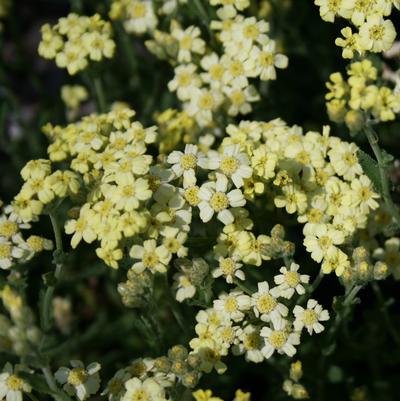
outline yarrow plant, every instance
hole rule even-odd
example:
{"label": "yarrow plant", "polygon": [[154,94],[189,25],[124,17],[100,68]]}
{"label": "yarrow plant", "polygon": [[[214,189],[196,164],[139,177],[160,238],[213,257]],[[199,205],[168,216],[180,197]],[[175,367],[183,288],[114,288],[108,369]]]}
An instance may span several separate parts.
{"label": "yarrow plant", "polygon": [[[15,91],[21,68],[15,58],[21,45],[12,22],[19,10],[16,3],[0,0],[0,18],[4,19],[4,57],[12,60],[1,72],[11,78],[1,86],[0,127],[6,162],[1,182],[5,189],[0,208],[0,357],[4,367],[0,376],[0,398],[9,401],[36,400],[183,401],[245,401],[292,399],[338,400],[391,400],[397,393],[397,378],[386,373],[399,363],[400,323],[393,306],[400,273],[400,215],[398,205],[399,163],[394,153],[398,151],[399,69],[400,48],[396,28],[398,0],[317,0],[303,6],[289,0],[161,0],[64,1],[70,13],[40,19],[40,39],[34,50],[40,58],[27,79],[29,90],[40,91],[37,105],[24,108],[24,92]],[[342,56],[332,44],[323,23],[342,19],[346,24],[335,44],[342,48]],[[342,57],[347,64],[335,72]],[[326,81],[326,91],[317,84]]]}

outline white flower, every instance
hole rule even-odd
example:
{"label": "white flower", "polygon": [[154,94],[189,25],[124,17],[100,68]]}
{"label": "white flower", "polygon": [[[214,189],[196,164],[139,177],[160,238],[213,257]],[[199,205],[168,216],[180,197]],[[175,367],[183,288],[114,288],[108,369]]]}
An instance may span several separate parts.
{"label": "white flower", "polygon": [[280,295],[285,298],[290,299],[296,291],[297,293],[301,295],[305,293],[305,290],[302,284],[305,284],[309,282],[309,276],[298,273],[299,265],[292,262],[290,266],[289,271],[285,266],[281,267],[280,271],[282,274],[274,276],[274,281],[278,286],[276,288]]}
{"label": "white flower", "polygon": [[200,210],[200,217],[203,222],[207,222],[210,221],[214,214],[217,213],[217,218],[226,225],[233,223],[234,217],[232,213],[229,209],[231,207],[239,207],[244,206],[246,202],[242,193],[238,188],[227,193],[228,186],[228,179],[224,176],[220,174],[217,174],[217,181],[203,184],[199,191],[198,195],[201,200],[198,206]]}
{"label": "white flower", "polygon": [[215,310],[223,312],[224,314],[232,320],[237,322],[242,320],[244,317],[243,311],[249,310],[251,305],[251,300],[249,296],[238,290],[234,290],[228,294],[222,293],[217,300],[214,300],[213,304]]}
{"label": "white flower", "polygon": [[130,251],[129,255],[134,259],[139,259],[140,261],[133,264],[132,268],[135,272],[140,273],[147,269],[153,272],[165,273],[167,269],[167,266],[172,256],[164,246],[157,246],[155,239],[151,239],[144,241],[143,246],[137,245],[133,245]]}
{"label": "white flower", "polygon": [[263,339],[260,335],[260,329],[252,325],[248,325],[243,329],[239,329],[236,335],[240,343],[234,345],[232,351],[234,355],[241,354],[245,354],[246,361],[250,361],[255,363],[259,363],[263,361],[264,357],[261,351],[263,344]]}
{"label": "white flower", "polygon": [[278,321],[287,316],[288,312],[288,308],[284,305],[277,301],[277,294],[276,288],[270,290],[268,283],[266,281],[258,283],[258,291],[253,294],[251,299],[254,313],[256,317],[260,319],[265,322],[274,321]]}
{"label": "white flower", "polygon": [[196,184],[196,179],[195,170],[197,166],[204,168],[206,168],[207,162],[205,155],[198,151],[197,145],[186,144],[184,153],[180,151],[174,151],[170,153],[167,159],[168,163],[172,164],[171,168],[177,177],[183,176],[183,187],[186,188],[192,186]]}
{"label": "white flower", "polygon": [[[13,264],[18,262],[18,258],[19,259],[23,258],[23,256],[27,255],[26,248],[25,250],[19,246],[14,244],[10,241],[4,237],[0,236],[0,269],[9,269]],[[24,244],[22,237],[20,237],[21,242],[20,246]],[[18,240],[18,235],[14,236],[14,240]]]}
{"label": "white flower", "polygon": [[322,306],[317,303],[317,301],[313,299],[309,299],[307,303],[307,308],[305,309],[297,304],[293,310],[295,317],[294,327],[296,331],[301,331],[305,326],[310,335],[314,332],[319,333],[323,331],[325,327],[318,321],[325,321],[329,320],[329,314],[327,310],[323,310]]}
{"label": "white flower", "polygon": [[153,379],[148,378],[143,381],[135,377],[129,380],[125,384],[126,392],[120,401],[167,401],[165,395],[164,388]]}
{"label": "white flower", "polygon": [[296,352],[296,350],[294,346],[300,344],[300,337],[299,333],[295,332],[290,332],[287,327],[288,323],[286,320],[282,319],[281,320],[272,322],[273,324],[273,330],[269,327],[263,327],[260,332],[261,336],[265,338],[265,344],[262,350],[263,356],[267,359],[271,357],[276,350],[280,354],[285,354],[289,356],[293,356]]}
{"label": "white flower", "polygon": [[344,236],[342,232],[338,230],[335,230],[332,226],[321,224],[316,227],[313,233],[307,234],[303,242],[308,252],[311,252],[311,256],[316,262],[320,263],[325,256],[335,250],[335,245],[343,244],[344,240]]}
{"label": "white flower", "polygon": [[192,284],[187,275],[183,273],[178,273],[174,275],[174,278],[175,282],[173,286],[176,290],[176,299],[178,302],[182,302],[186,299],[190,299],[191,298],[195,295],[196,291],[196,287]]}
{"label": "white flower", "polygon": [[249,160],[246,154],[240,152],[240,144],[233,144],[224,147],[224,151],[222,155],[216,155],[210,158],[208,167],[211,169],[218,169],[223,174],[227,177],[231,178],[236,187],[239,188],[244,185],[243,178],[250,178],[252,174],[252,169],[249,165]]}
{"label": "white flower", "polygon": [[241,269],[242,264],[238,262],[235,256],[226,258],[221,257],[218,259],[219,267],[212,271],[212,276],[215,278],[222,276],[224,277],[227,283],[232,284],[234,279],[238,277],[241,281],[245,279],[245,275]]}
{"label": "white flower", "polygon": [[184,30],[177,27],[172,30],[171,35],[179,42],[178,61],[181,62],[190,62],[192,58],[192,53],[201,54],[205,53],[205,42],[200,38],[201,32],[199,28],[195,26],[190,26]]}
{"label": "white flower", "polygon": [[96,394],[100,386],[100,379],[99,372],[101,365],[97,362],[89,364],[86,368],[82,362],[77,360],[73,360],[70,362],[72,369],[65,367],[59,368],[55,374],[55,377],[58,382],[63,385],[63,389],[70,395],[76,395],[79,400],[85,400],[91,395]]}
{"label": "white flower", "polygon": [[23,393],[25,392],[30,393],[31,389],[30,385],[26,383],[23,379],[19,378],[16,372],[16,368],[13,374],[13,368],[10,363],[6,363],[3,370],[3,373],[0,374],[0,399],[6,401],[23,401]]}
{"label": "white flower", "polygon": [[109,401],[119,401],[126,390],[125,387],[125,382],[131,378],[130,372],[126,369],[119,369],[115,374],[112,379],[110,379],[105,390],[100,395],[107,395]]}

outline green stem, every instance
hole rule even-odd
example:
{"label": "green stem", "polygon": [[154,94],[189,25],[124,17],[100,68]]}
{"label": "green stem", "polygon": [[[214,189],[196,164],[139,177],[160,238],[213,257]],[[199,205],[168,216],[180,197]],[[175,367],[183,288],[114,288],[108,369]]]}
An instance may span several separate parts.
{"label": "green stem", "polygon": [[51,390],[57,394],[52,395],[54,400],[57,401],[72,401],[72,399],[64,393],[59,390],[56,383],[53,375],[49,367],[50,366],[45,366],[41,368],[44,375],[46,382],[50,389]]}
{"label": "green stem", "polygon": [[378,144],[378,137],[371,125],[368,122],[365,129],[366,136],[376,158],[378,165],[381,184],[382,195],[389,212],[400,227],[400,215],[398,210],[391,197],[385,164],[383,160],[382,152]]}
{"label": "green stem", "polygon": [[400,346],[400,339],[399,334],[396,330],[392,323],[392,321],[389,315],[385,304],[385,300],[383,296],[382,292],[377,282],[372,282],[371,284],[374,292],[378,300],[381,312],[382,312],[383,316],[387,329],[393,340],[395,342],[397,346]]}
{"label": "green stem", "polygon": [[244,292],[248,295],[251,296],[253,295],[254,291],[252,291],[248,288],[242,283],[239,280],[235,279],[234,278],[233,283],[238,287]]}
{"label": "green stem", "polygon": [[[48,286],[44,294],[43,298],[43,302],[41,312],[42,327],[44,331],[50,330],[51,322],[51,311],[53,295],[55,290],[55,285],[53,284]],[[49,215],[52,225],[55,238],[56,248],[56,254],[62,254],[63,250],[63,246],[62,242],[61,231],[57,220],[53,212],[50,212]],[[62,270],[62,264],[57,262],[54,277],[57,282],[60,278]]]}
{"label": "green stem", "polygon": [[107,110],[107,105],[102,81],[100,76],[98,75],[93,78],[93,83],[96,95],[99,113],[105,113]]}
{"label": "green stem", "polygon": [[213,36],[211,29],[210,30],[209,16],[202,2],[202,0],[192,0],[192,4],[193,4],[195,9],[197,9],[200,18],[203,25],[207,30],[210,36],[211,39]]}
{"label": "green stem", "polygon": [[39,401],[39,400],[34,394],[30,393],[25,393],[30,400],[35,401]]}
{"label": "green stem", "polygon": [[322,281],[323,277],[324,277],[324,273],[320,270],[317,276],[309,287],[305,294],[302,295],[297,302],[298,304],[302,304],[305,300],[309,298],[313,292],[317,289]]}
{"label": "green stem", "polygon": [[138,65],[135,53],[133,50],[133,45],[131,39],[120,22],[116,22],[114,25],[120,40],[123,50],[125,56],[128,62],[129,68],[132,76],[136,76],[137,74]]}

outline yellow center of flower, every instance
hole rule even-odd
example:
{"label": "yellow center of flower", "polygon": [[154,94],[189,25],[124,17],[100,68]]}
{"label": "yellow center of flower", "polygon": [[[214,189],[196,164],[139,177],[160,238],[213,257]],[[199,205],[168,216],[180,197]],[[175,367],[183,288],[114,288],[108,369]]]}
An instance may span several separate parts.
{"label": "yellow center of flower", "polygon": [[369,187],[362,187],[359,192],[359,197],[360,195],[361,200],[366,201],[370,199],[372,194],[372,192]]}
{"label": "yellow center of flower", "polygon": [[220,64],[216,64],[212,66],[211,65],[209,72],[212,79],[218,81],[222,79],[224,73],[224,69]]}
{"label": "yellow center of flower", "polygon": [[262,52],[259,56],[259,62],[262,67],[265,68],[270,66],[273,65],[273,55],[269,53]]}
{"label": "yellow center of flower", "polygon": [[285,273],[285,280],[286,282],[289,286],[294,288],[295,287],[299,284],[300,280],[300,276],[297,272],[293,271],[289,271]]}
{"label": "yellow center of flower", "polygon": [[384,31],[385,33],[384,27],[380,25],[373,25],[369,30],[369,32],[370,38],[376,41],[382,40],[384,36]]}
{"label": "yellow center of flower", "polygon": [[6,244],[0,244],[0,259],[6,259],[10,257],[11,257],[11,255],[12,249],[10,245]]}
{"label": "yellow center of flower", "polygon": [[316,313],[314,310],[310,310],[308,309],[304,311],[303,317],[303,321],[306,326],[308,326],[312,325],[318,321],[318,318]]}
{"label": "yellow center of flower", "polygon": [[310,164],[310,158],[309,154],[305,151],[302,151],[298,153],[296,157],[296,160],[305,165]]}
{"label": "yellow center of flower", "polygon": [[170,253],[177,253],[180,247],[180,243],[177,239],[173,238],[166,238],[164,241],[164,246],[168,249]]}
{"label": "yellow center of flower", "polygon": [[149,401],[150,399],[150,397],[148,393],[144,390],[140,389],[141,390],[137,390],[131,394],[131,401]]}
{"label": "yellow center of flower", "polygon": [[243,92],[239,91],[236,91],[232,93],[230,97],[232,104],[237,106],[242,105],[245,101],[246,100],[244,95]]}
{"label": "yellow center of flower", "polygon": [[87,374],[84,369],[80,368],[75,368],[70,371],[70,372],[67,379],[68,383],[76,387],[84,383],[87,379]]}
{"label": "yellow center of flower", "polygon": [[7,387],[11,390],[16,391],[21,390],[23,386],[24,381],[15,375],[10,375],[7,379],[6,384],[7,382]]}
{"label": "yellow center of flower", "polygon": [[133,196],[134,192],[133,186],[131,185],[126,185],[122,187],[122,195],[127,198]]}
{"label": "yellow center of flower", "polygon": [[313,208],[307,214],[308,221],[311,223],[316,223],[320,222],[323,216],[322,212],[319,209]]}
{"label": "yellow center of flower", "polygon": [[243,33],[246,38],[254,40],[256,39],[259,33],[259,31],[257,27],[257,25],[253,24],[252,25],[248,25],[244,28]]}
{"label": "yellow center of flower", "polygon": [[344,155],[344,160],[346,163],[347,164],[351,166],[355,165],[357,162],[358,161],[356,156],[352,153],[350,152],[346,152]]}
{"label": "yellow center of flower", "polygon": [[184,154],[180,159],[180,164],[183,169],[186,170],[192,169],[196,167],[197,162],[197,158],[195,155],[191,154]]}
{"label": "yellow center of flower", "polygon": [[227,258],[220,261],[220,267],[222,271],[225,276],[232,275],[235,271],[235,263],[231,258]]}
{"label": "yellow center of flower", "polygon": [[286,344],[287,340],[287,335],[284,331],[278,330],[272,332],[268,339],[269,342],[274,348],[279,349],[283,347]]}
{"label": "yellow center of flower", "polygon": [[209,93],[205,93],[201,95],[198,101],[198,105],[200,109],[205,110],[210,110],[213,108],[214,104],[214,100],[211,94]]}
{"label": "yellow center of flower", "polygon": [[259,348],[261,344],[261,339],[258,333],[257,332],[253,332],[251,333],[246,335],[243,341],[243,343],[244,347],[248,350],[255,349]]}
{"label": "yellow center of flower", "polygon": [[212,196],[210,200],[210,206],[217,212],[221,211],[225,209],[229,206],[229,202],[228,198],[225,193],[221,192],[217,192],[212,195]]}
{"label": "yellow center of flower", "polygon": [[117,379],[112,379],[108,385],[108,389],[111,394],[116,395],[120,393],[124,388],[124,384],[121,380]]}
{"label": "yellow center of flower", "polygon": [[192,206],[197,206],[200,201],[200,199],[198,196],[199,188],[196,186],[192,186],[194,187],[187,188],[184,193],[184,196],[187,202]]}
{"label": "yellow center of flower", "polygon": [[244,71],[242,63],[239,61],[234,61],[230,64],[229,69],[229,70],[232,75],[232,76],[237,77],[243,74]]}
{"label": "yellow center of flower", "polygon": [[227,176],[230,176],[236,172],[239,166],[239,162],[238,161],[235,157],[231,156],[227,156],[222,159],[220,166],[221,171]]}
{"label": "yellow center of flower", "polygon": [[185,35],[180,41],[180,45],[181,49],[186,50],[190,50],[192,46],[192,41],[193,41],[191,36],[189,35]]}
{"label": "yellow center of flower", "polygon": [[157,255],[153,252],[145,252],[143,256],[143,263],[146,267],[151,268],[153,267],[158,263],[158,259]]}
{"label": "yellow center of flower", "polygon": [[5,221],[1,223],[0,224],[0,235],[5,237],[9,238],[16,234],[18,231],[18,226],[15,222],[9,221]]}
{"label": "yellow center of flower", "polygon": [[327,250],[332,244],[332,239],[327,236],[322,236],[318,241],[320,246],[323,250]]}
{"label": "yellow center of flower", "polygon": [[44,241],[42,237],[36,236],[33,235],[28,238],[27,243],[31,249],[35,252],[41,252],[44,248]]}
{"label": "yellow center of flower", "polygon": [[145,16],[146,12],[146,8],[144,4],[137,2],[132,6],[131,10],[131,14],[133,18],[142,18]]}
{"label": "yellow center of flower", "polygon": [[218,334],[223,341],[227,343],[231,343],[233,341],[234,337],[234,332],[232,327],[224,327]]}
{"label": "yellow center of flower", "polygon": [[224,307],[226,311],[230,313],[234,312],[238,310],[238,303],[235,297],[228,297],[225,301]]}
{"label": "yellow center of flower", "polygon": [[192,78],[191,80],[191,75],[187,72],[183,72],[177,77],[179,86],[183,87],[188,86],[190,85]]}
{"label": "yellow center of flower", "polygon": [[269,313],[276,307],[277,303],[276,299],[272,297],[272,296],[268,294],[264,294],[258,299],[256,305],[259,312],[263,314],[265,313]]}

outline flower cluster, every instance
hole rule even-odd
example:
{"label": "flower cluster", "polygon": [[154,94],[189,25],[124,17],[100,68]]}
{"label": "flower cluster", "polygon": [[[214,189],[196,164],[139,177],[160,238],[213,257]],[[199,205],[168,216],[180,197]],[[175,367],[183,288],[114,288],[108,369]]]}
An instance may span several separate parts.
{"label": "flower cluster", "polygon": [[398,92],[387,86],[380,83],[378,70],[369,59],[365,59],[358,62],[354,62],[350,64],[347,70],[348,80],[343,79],[342,74],[338,72],[331,74],[330,81],[326,84],[329,91],[326,95],[328,113],[331,120],[338,123],[345,122],[348,127],[351,131],[356,132],[363,128],[369,115],[376,121],[390,121],[395,119],[396,115],[400,110],[400,96]]}
{"label": "flower cluster", "polygon": [[283,390],[290,396],[295,399],[306,399],[310,398],[308,393],[305,387],[300,383],[303,373],[302,365],[301,361],[297,360],[298,361],[293,362],[290,367],[289,378],[283,382]]}
{"label": "flower cluster", "polygon": [[42,26],[42,40],[39,45],[38,51],[41,56],[47,59],[54,59],[58,67],[62,68],[66,68],[69,74],[73,75],[87,67],[90,62],[98,62],[105,58],[112,58],[115,50],[115,43],[112,38],[112,29],[110,23],[102,20],[98,13],[90,17],[86,16],[80,16],[74,13],[70,13],[67,17],[60,18],[57,24],[53,26],[46,24]]}
{"label": "flower cluster", "polygon": [[130,33],[141,34],[148,32],[152,32],[158,24],[158,20],[151,0],[113,0],[109,14],[110,18],[114,20],[122,20],[125,30]]}
{"label": "flower cluster", "polygon": [[13,351],[16,355],[23,356],[30,356],[34,355],[37,346],[42,338],[42,332],[37,326],[35,320],[35,315],[24,298],[17,291],[7,284],[0,291],[0,297],[7,314],[0,314],[0,350],[8,352]]}
{"label": "flower cluster", "polygon": [[315,4],[320,7],[320,14],[322,19],[328,22],[333,22],[337,16],[348,20],[356,30],[354,33],[351,27],[346,27],[341,30],[342,38],[337,38],[335,42],[337,46],[343,47],[342,58],[352,59],[357,55],[362,55],[366,52],[380,53],[390,49],[396,37],[396,31],[391,19],[384,19],[390,16],[393,6],[399,9],[399,4],[397,0],[368,1],[358,0],[314,0]]}
{"label": "flower cluster", "polygon": [[26,240],[22,234],[22,230],[26,230],[31,228],[31,225],[23,222],[15,212],[12,206],[8,205],[2,209],[2,213],[0,215],[0,269],[9,269],[13,266],[27,262],[36,254],[41,252],[44,250],[50,250],[54,247],[52,241],[36,235],[30,235]]}
{"label": "flower cluster", "polygon": [[309,276],[298,273],[299,266],[293,262],[289,268],[282,267],[279,274],[274,277],[275,286],[271,287],[267,281],[257,283],[257,291],[253,292],[248,290],[244,292],[237,287],[228,293],[221,293],[213,303],[213,307],[199,312],[196,317],[197,323],[195,327],[197,337],[189,341],[193,354],[199,356],[201,361],[200,369],[205,372],[210,372],[214,367],[218,373],[223,373],[227,368],[220,358],[226,356],[230,350],[237,355],[243,354],[246,360],[257,363],[270,358],[275,352],[292,356],[296,353],[296,347],[300,342],[300,335],[303,329],[307,330],[309,334],[319,333],[325,329],[321,323],[329,319],[329,312],[325,310],[313,299],[309,299],[305,308],[297,304],[292,310],[288,306],[288,301],[296,294],[301,295],[305,294],[304,284],[308,284]]}
{"label": "flower cluster", "polygon": [[224,19],[212,21],[211,28],[216,32],[215,36],[222,48],[222,54],[206,46],[205,42],[201,37],[201,30],[195,26],[190,26],[185,29],[181,27],[177,21],[172,21],[171,25],[170,34],[155,32],[154,41],[148,42],[148,47],[157,54],[162,53],[167,55],[173,65],[177,62],[174,70],[175,75],[168,85],[170,91],[176,92],[178,99],[182,102],[183,110],[202,127],[212,126],[214,121],[213,115],[222,108],[231,116],[250,113],[252,109],[251,103],[258,101],[260,97],[255,87],[251,83],[252,79],[258,78],[264,81],[276,79],[276,68],[286,68],[288,64],[288,58],[276,51],[276,42],[268,36],[269,26],[268,22],[236,13],[237,10],[242,10],[248,6],[248,1],[241,1],[227,4],[212,0],[212,4],[224,4],[216,13]]}

